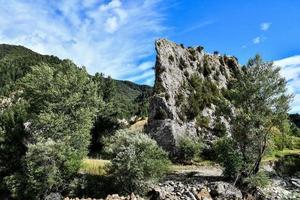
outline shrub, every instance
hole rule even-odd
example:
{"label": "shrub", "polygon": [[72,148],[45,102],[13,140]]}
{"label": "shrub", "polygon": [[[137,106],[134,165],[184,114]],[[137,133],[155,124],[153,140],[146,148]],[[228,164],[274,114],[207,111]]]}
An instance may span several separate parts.
{"label": "shrub", "polygon": [[214,129],[217,136],[222,137],[226,135],[227,131],[225,124],[222,122],[220,117],[216,117],[218,118],[216,119]]}
{"label": "shrub", "polygon": [[135,192],[141,194],[143,193],[149,184],[149,183],[158,181],[168,171],[170,163],[167,153],[157,146],[157,143],[148,136],[142,133],[125,130],[120,130],[112,137],[107,139],[106,142],[105,152],[109,154],[111,158],[111,163],[108,167],[109,173],[113,176],[116,183],[121,190],[120,193],[126,193]]}
{"label": "shrub", "polygon": [[258,187],[266,187],[270,182],[270,180],[266,173],[263,171],[261,171],[256,174],[252,176],[245,179],[245,183],[251,188]]}
{"label": "shrub", "polygon": [[209,117],[200,115],[199,114],[196,118],[196,126],[199,127],[203,127],[207,128],[209,127],[209,123],[210,121]]}
{"label": "shrub", "polygon": [[291,131],[291,135],[298,137],[300,137],[300,129],[296,126],[294,122],[291,122],[291,126],[290,127]]}
{"label": "shrub", "polygon": [[179,152],[179,161],[185,162],[189,162],[200,158],[200,154],[202,149],[202,145],[200,141],[194,138],[188,137],[184,137],[180,138],[178,146]]}
{"label": "shrub", "polygon": [[199,45],[196,49],[200,54],[204,49],[204,47],[200,46]]}
{"label": "shrub", "polygon": [[214,144],[213,148],[216,154],[216,161],[221,164],[224,168],[224,176],[227,178],[236,178],[239,174],[239,173],[242,168],[242,160],[241,156],[237,150],[237,148],[236,148],[233,140],[229,138],[223,138],[219,140]]}
{"label": "shrub", "polygon": [[205,56],[203,61],[203,65],[204,69],[203,67],[203,73],[204,77],[208,77],[211,73],[212,71],[209,65],[209,56]]}
{"label": "shrub", "polygon": [[196,75],[193,75],[189,80],[190,85],[188,89],[189,90],[191,94],[189,100],[189,104],[187,107],[186,114],[188,119],[191,120],[195,118],[200,112],[202,110],[206,107],[208,107],[218,99],[219,99],[221,95],[217,86],[217,85],[210,80],[205,79],[203,80],[200,76]]}

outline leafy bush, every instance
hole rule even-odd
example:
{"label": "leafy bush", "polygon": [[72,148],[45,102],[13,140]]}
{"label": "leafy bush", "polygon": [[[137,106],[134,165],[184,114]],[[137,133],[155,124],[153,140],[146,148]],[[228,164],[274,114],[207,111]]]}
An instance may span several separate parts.
{"label": "leafy bush", "polygon": [[195,138],[187,137],[184,137],[180,138],[178,146],[179,152],[179,161],[185,162],[189,162],[196,159],[199,159],[200,157],[201,152],[202,148],[202,144],[200,141]]}
{"label": "leafy bush", "polygon": [[225,124],[222,122],[220,117],[217,117],[216,121],[215,122],[214,130],[217,136],[222,137],[226,135],[227,131]]}
{"label": "leafy bush", "polygon": [[209,123],[210,121],[209,117],[200,115],[199,114],[196,118],[196,125],[197,127],[201,127],[208,128],[209,127]]}
{"label": "leafy bush", "polygon": [[204,66],[203,71],[204,69],[203,73],[204,77],[208,77],[212,72],[212,70],[209,65],[209,57],[207,56],[205,57],[204,58],[204,64],[203,68]]}
{"label": "leafy bush", "polygon": [[292,149],[294,148],[293,141],[293,137],[289,135],[282,134],[280,133],[281,134],[277,134],[273,136],[272,135],[272,139],[274,144],[274,148],[277,150],[283,150],[285,148]]}
{"label": "leafy bush", "polygon": [[245,182],[250,188],[255,187],[265,187],[270,183],[270,179],[264,171],[261,171],[256,174],[252,176],[247,178],[244,180]]}
{"label": "leafy bush", "polygon": [[291,131],[291,135],[298,137],[300,137],[300,128],[297,127],[294,122],[291,122],[291,128],[290,126]]}
{"label": "leafy bush", "polygon": [[221,95],[219,91],[217,86],[210,80],[205,79],[203,80],[200,76],[196,75],[193,75],[190,79],[189,81],[190,85],[189,89],[191,94],[189,102],[189,105],[186,113],[189,119],[194,119],[200,112],[202,110],[206,107],[210,106],[210,104],[216,102],[217,98],[218,100],[220,96]]}
{"label": "leafy bush", "polygon": [[222,138],[215,143],[213,147],[216,154],[216,161],[221,164],[224,168],[224,176],[228,178],[236,178],[240,171],[242,167],[242,159],[240,153],[238,152],[233,140],[230,138]]}
{"label": "leafy bush", "polygon": [[113,176],[116,183],[123,193],[135,192],[140,194],[144,192],[147,187],[149,183],[158,181],[168,171],[170,163],[167,153],[157,146],[157,143],[148,136],[142,133],[125,130],[120,130],[113,136],[107,139],[105,145],[106,143],[105,151],[112,159],[111,163],[108,167],[109,173]]}

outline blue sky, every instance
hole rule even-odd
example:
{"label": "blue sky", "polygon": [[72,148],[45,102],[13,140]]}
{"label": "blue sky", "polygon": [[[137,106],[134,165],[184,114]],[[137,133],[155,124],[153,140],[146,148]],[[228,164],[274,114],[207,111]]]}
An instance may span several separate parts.
{"label": "blue sky", "polygon": [[89,73],[102,72],[115,78],[128,80],[149,85],[153,84],[154,74],[152,68],[155,61],[154,40],[163,37],[190,46],[200,45],[205,47],[206,51],[211,52],[216,50],[222,53],[236,56],[243,65],[253,54],[260,53],[266,60],[273,61],[283,67],[282,74],[289,82],[289,90],[295,94],[295,99],[292,105],[292,112],[300,112],[300,51],[300,1],[296,0],[191,0],[55,0],[51,1],[45,0],[0,0],[0,43],[21,44],[40,53],[57,55],[61,58],[71,58],[76,64],[86,66]]}

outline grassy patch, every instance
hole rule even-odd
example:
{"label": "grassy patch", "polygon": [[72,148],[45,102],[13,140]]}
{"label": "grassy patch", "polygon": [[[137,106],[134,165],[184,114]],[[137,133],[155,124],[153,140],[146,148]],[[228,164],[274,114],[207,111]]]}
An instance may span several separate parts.
{"label": "grassy patch", "polygon": [[207,160],[203,160],[205,161],[198,162],[194,162],[194,163],[190,165],[174,164],[171,166],[171,172],[176,172],[188,170],[193,171],[191,170],[196,170],[201,166],[205,166],[209,167],[217,165],[216,164],[215,162]]}
{"label": "grassy patch", "polygon": [[94,175],[106,175],[105,166],[106,165],[110,163],[110,161],[109,160],[93,159],[84,159],[83,162],[82,169],[81,167],[80,173]]}
{"label": "grassy patch", "polygon": [[269,155],[268,155],[263,158],[263,162],[274,161],[275,161],[287,155],[298,154],[300,155],[300,149],[284,149],[281,151],[275,151]]}

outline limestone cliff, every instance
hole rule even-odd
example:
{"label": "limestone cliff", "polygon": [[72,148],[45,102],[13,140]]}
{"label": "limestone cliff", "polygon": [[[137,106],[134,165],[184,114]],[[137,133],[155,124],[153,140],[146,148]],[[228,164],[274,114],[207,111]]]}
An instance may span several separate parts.
{"label": "limestone cliff", "polygon": [[155,76],[154,93],[150,101],[149,117],[147,131],[164,149],[176,155],[176,147],[179,141],[182,137],[200,137],[207,145],[217,137],[229,133],[230,128],[228,122],[230,119],[227,114],[232,112],[232,108],[230,102],[226,97],[226,91],[231,79],[235,78],[237,73],[240,73],[240,67],[236,58],[231,56],[220,55],[216,52],[212,54],[205,53],[203,47],[189,48],[176,44],[165,39],[156,40],[156,49],[157,53],[155,71]]}

